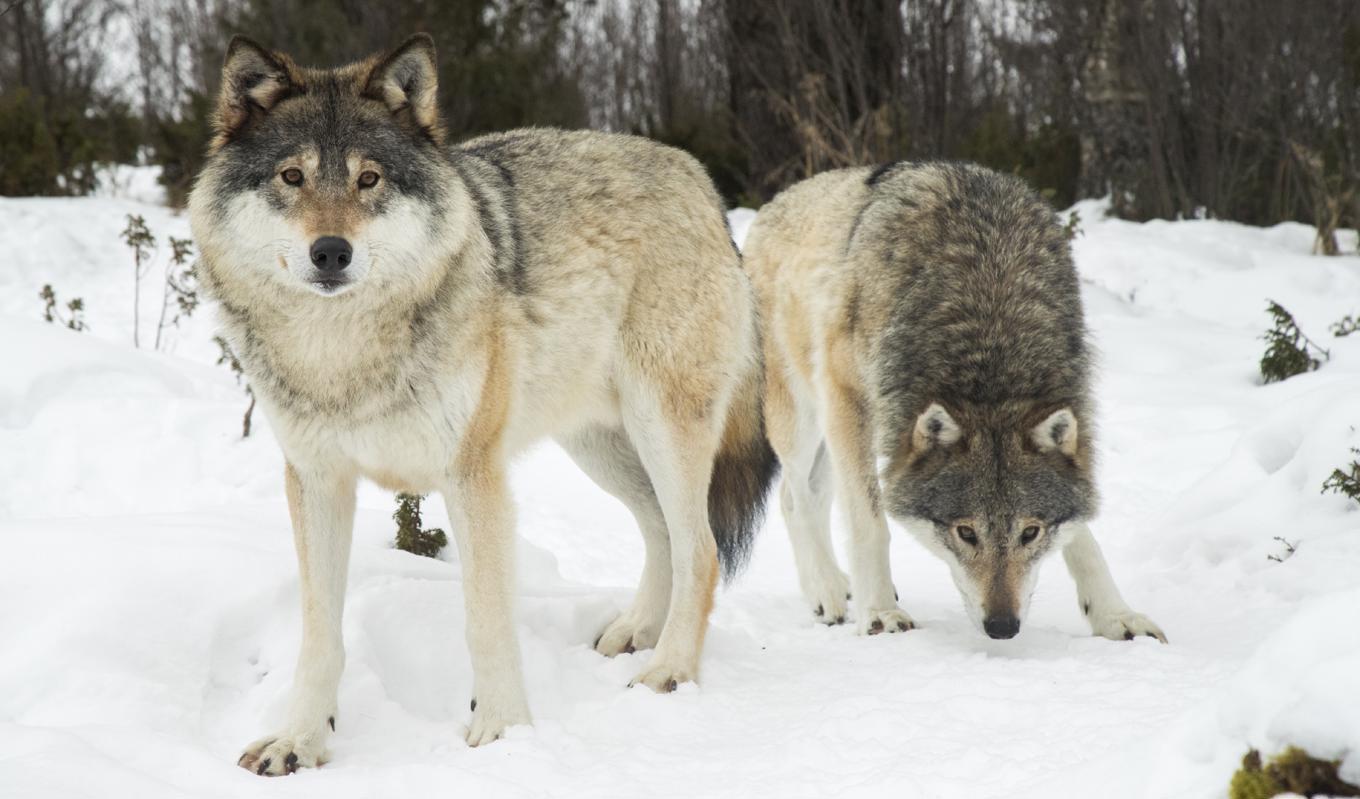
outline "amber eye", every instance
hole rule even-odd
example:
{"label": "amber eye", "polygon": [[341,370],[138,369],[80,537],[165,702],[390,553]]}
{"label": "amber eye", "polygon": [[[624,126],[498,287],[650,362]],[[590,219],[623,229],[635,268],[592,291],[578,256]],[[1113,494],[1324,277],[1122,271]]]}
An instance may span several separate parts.
{"label": "amber eye", "polygon": [[302,171],[297,168],[289,168],[284,170],[281,174],[283,181],[288,184],[294,186],[298,186],[302,185],[304,178]]}
{"label": "amber eye", "polygon": [[359,176],[357,181],[359,189],[366,189],[371,188],[377,184],[380,178],[379,174],[370,170],[362,172]]}
{"label": "amber eye", "polygon": [[1035,525],[1031,525],[1024,528],[1021,535],[1020,540],[1023,545],[1027,545],[1033,543],[1037,538],[1041,531],[1039,527]]}
{"label": "amber eye", "polygon": [[965,525],[958,525],[955,529],[956,535],[964,542],[972,546],[977,546],[978,542],[976,531],[971,526]]}

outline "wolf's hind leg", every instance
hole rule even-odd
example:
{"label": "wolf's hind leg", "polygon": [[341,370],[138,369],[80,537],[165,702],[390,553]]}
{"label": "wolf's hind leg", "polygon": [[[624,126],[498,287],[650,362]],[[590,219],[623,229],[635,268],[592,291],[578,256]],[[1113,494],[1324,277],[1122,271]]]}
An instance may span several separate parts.
{"label": "wolf's hind leg", "polygon": [[247,747],[237,764],[261,775],[273,776],[291,773],[300,767],[314,767],[325,761],[325,744],[335,722],[338,685],[345,662],[341,626],[354,514],[356,477],[325,471],[289,466],[286,470],[285,483],[299,566],[302,612],[302,641],[293,683],[286,724],[280,733],[262,738]]}
{"label": "wolf's hind leg", "polygon": [[827,624],[839,624],[845,622],[850,595],[848,579],[837,565],[830,534],[830,510],[833,493],[830,462],[811,401],[797,401],[781,375],[771,375],[767,372],[766,410],[768,435],[784,470],[780,490],[781,509],[790,537],[801,588],[817,620]]}
{"label": "wolf's hind leg", "polygon": [[1094,634],[1115,640],[1126,640],[1145,635],[1166,643],[1166,637],[1160,628],[1147,617],[1130,609],[1117,588],[1103,555],[1089,528],[1084,522],[1070,523],[1073,533],[1063,551],[1065,562],[1077,588],[1079,605]]}
{"label": "wolf's hind leg", "polygon": [[606,656],[655,647],[664,625],[670,601],[672,570],[670,544],[665,518],[647,473],[635,449],[622,430],[596,427],[559,441],[561,445],[578,465],[597,485],[623,502],[637,520],[645,545],[645,562],[638,589],[631,607],[608,625],[595,642],[595,649]]}
{"label": "wolf's hind leg", "polygon": [[[697,680],[700,656],[719,574],[716,542],[708,518],[708,489],[721,433],[714,419],[707,416],[684,418],[672,402],[651,395],[646,386],[637,386],[624,401],[624,425],[655,490],[669,532],[672,578],[668,614],[650,663],[632,682],[644,684],[658,692],[670,692],[680,683]],[[709,404],[717,419],[723,418],[722,409]]]}

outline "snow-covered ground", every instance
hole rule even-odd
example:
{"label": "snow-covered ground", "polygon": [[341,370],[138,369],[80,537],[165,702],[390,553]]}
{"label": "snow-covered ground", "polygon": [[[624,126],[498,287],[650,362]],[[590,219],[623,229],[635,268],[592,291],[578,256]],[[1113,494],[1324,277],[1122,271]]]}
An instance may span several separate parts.
{"label": "snow-covered ground", "polygon": [[[1360,308],[1360,257],[1310,257],[1311,229],[1291,224],[1265,230],[1212,221],[1136,224],[1102,220],[1097,203],[1080,205],[1085,235],[1075,242],[1088,313],[1102,356],[1099,386],[1103,513],[1095,528],[1128,600],[1163,626],[1171,644],[1090,638],[1060,560],[1049,563],[1019,638],[992,642],[973,629],[943,565],[902,534],[893,543],[895,581],[920,630],[870,638],[816,624],[798,593],[790,550],[777,510],[763,530],[751,568],[718,598],[701,683],[665,697],[625,686],[649,652],[606,659],[590,650],[596,634],[629,599],[643,556],[630,516],[549,446],[524,457],[513,472],[521,529],[519,631],[535,724],[480,750],[463,745],[470,683],[457,553],[433,562],[390,549],[392,497],[370,485],[361,492],[345,631],[349,655],[329,766],[270,781],[235,767],[238,751],[280,719],[298,639],[297,585],[278,454],[263,418],[251,440],[239,440],[244,394],[216,359],[207,312],[175,331],[168,353],[131,348],[131,259],[118,237],[127,213],[142,213],[158,237],[189,235],[184,218],[118,194],[111,197],[1,200],[0,205],[0,591],[0,797],[476,796],[823,797],[1224,796],[1229,775],[1249,746],[1272,752],[1291,742],[1345,761],[1346,776],[1360,779],[1360,507],[1318,488],[1360,438],[1360,336],[1333,340],[1325,325]],[[1320,371],[1267,387],[1257,384],[1267,297],[1282,302],[1333,355]],[[75,334],[41,322],[38,289],[85,298],[90,332]],[[142,305],[158,309],[161,248]],[[442,504],[430,501],[427,522],[444,523]],[[743,237],[750,212],[736,211],[733,228]]]}

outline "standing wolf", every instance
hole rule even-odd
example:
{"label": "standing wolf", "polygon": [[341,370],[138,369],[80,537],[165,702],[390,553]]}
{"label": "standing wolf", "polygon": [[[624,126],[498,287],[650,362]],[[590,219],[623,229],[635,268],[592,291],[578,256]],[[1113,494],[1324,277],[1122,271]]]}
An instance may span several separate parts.
{"label": "standing wolf", "polygon": [[475,697],[466,741],[482,745],[529,718],[512,615],[514,523],[505,467],[511,456],[542,437],[555,437],[587,474],[631,508],[645,539],[645,567],[633,606],[605,629],[595,645],[604,655],[656,647],[636,682],[662,692],[695,678],[720,564],[730,573],[746,553],[775,464],[761,422],[761,376],[751,290],[727,231],[719,198],[700,164],[679,151],[630,136],[524,129],[447,148],[437,108],[433,43],[419,35],[392,53],[330,71],[299,69],[288,57],[239,38],[228,47],[211,154],[190,199],[191,222],[202,255],[204,284],[221,306],[225,328],[286,456],[285,482],[301,576],[304,634],[284,728],[250,745],[239,762],[260,774],[280,774],[321,762],[334,720],[343,658],[341,619],[358,477],[394,490],[445,494],[462,564]]}
{"label": "standing wolf", "polygon": [[[760,211],[745,245],[745,262],[755,285],[765,335],[766,425],[784,471],[781,499],[803,590],[821,621],[841,623],[853,594],[861,633],[910,630],[914,622],[898,606],[889,568],[886,513],[900,520],[949,566],[970,618],[994,639],[1017,634],[1043,557],[1061,549],[1078,589],[1080,605],[1095,634],[1121,639],[1146,634],[1165,640],[1160,628],[1125,605],[1085,521],[1094,513],[1090,365],[1077,280],[1067,242],[1050,209],[1019,180],[970,165],[895,163],[880,168],[839,170],[819,175],[785,191]],[[847,513],[850,541],[850,580],[837,568],[828,531],[833,484]]]}

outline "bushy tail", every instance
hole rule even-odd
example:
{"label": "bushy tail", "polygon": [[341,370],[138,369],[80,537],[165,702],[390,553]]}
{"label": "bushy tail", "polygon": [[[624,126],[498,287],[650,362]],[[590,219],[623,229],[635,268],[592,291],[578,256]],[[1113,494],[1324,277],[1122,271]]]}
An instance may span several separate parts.
{"label": "bushy tail", "polygon": [[708,498],[710,524],[717,543],[719,559],[724,579],[731,580],[748,561],[755,535],[763,519],[765,502],[770,484],[778,471],[778,460],[767,439],[763,413],[763,370],[758,361],[751,366],[737,389],[729,407],[722,440],[714,464]]}

